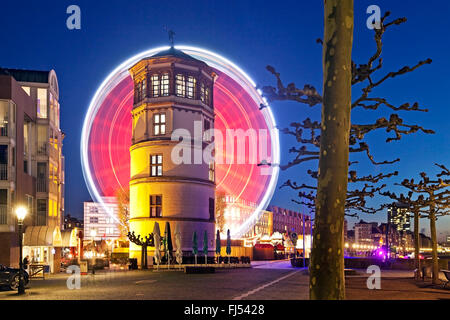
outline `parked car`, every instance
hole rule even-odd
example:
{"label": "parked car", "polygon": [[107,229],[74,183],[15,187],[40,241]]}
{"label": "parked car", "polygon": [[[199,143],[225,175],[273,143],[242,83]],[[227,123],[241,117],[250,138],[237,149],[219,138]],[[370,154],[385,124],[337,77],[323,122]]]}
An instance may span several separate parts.
{"label": "parked car", "polygon": [[[3,265],[0,265],[0,286],[9,286],[12,290],[16,290],[18,288],[19,284],[19,268],[13,268],[7,267]],[[29,277],[28,273],[24,270],[23,271],[24,281],[25,285],[27,285],[29,281]]]}

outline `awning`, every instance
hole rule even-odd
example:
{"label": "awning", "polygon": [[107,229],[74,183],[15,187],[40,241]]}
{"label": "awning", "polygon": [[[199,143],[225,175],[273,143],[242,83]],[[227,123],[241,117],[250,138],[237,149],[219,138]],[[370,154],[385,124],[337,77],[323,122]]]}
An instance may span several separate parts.
{"label": "awning", "polygon": [[55,227],[45,226],[30,226],[26,228],[24,236],[24,246],[39,246],[58,247],[62,247],[62,240],[60,228],[56,226]]}
{"label": "awning", "polygon": [[78,244],[77,239],[77,229],[72,229],[70,230],[65,230],[61,231],[62,243],[62,247],[77,247]]}

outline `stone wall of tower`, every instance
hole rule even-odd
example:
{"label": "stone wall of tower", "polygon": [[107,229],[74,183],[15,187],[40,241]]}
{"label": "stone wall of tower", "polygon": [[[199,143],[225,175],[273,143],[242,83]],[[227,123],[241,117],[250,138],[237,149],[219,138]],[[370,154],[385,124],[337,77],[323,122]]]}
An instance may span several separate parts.
{"label": "stone wall of tower", "polygon": [[[201,154],[206,144],[198,140],[203,134],[202,128],[206,119],[214,129],[214,110],[212,105],[199,100],[198,92],[191,98],[176,96],[174,77],[185,70],[190,75],[198,75],[197,84],[204,83],[212,90],[214,76],[211,69],[204,63],[193,59],[186,61],[177,57],[168,56],[154,59],[150,57],[141,61],[131,68],[130,72],[135,82],[135,89],[144,80],[147,85],[147,92],[136,101],[132,110],[133,124],[133,139],[130,151],[131,160],[130,173],[130,230],[143,237],[153,232],[155,223],[159,224],[162,237],[164,235],[166,222],[170,223],[172,241],[176,250],[175,231],[179,228],[181,235],[181,247],[185,255],[192,253],[192,241],[194,230],[197,234],[199,253],[203,250],[203,233],[207,231],[209,252],[212,256],[215,249],[215,228],[214,205],[211,211],[210,200],[215,198],[215,182],[210,180],[210,165],[202,160],[200,164],[194,162],[194,153]],[[149,79],[154,74],[166,73],[170,75],[170,94],[163,96],[152,96],[152,83]],[[171,141],[171,137],[176,129],[181,129],[190,136],[184,139],[185,152],[189,149],[191,162],[179,164],[173,161],[173,153],[179,154],[180,146],[179,141]],[[162,176],[151,176],[151,155],[162,156]],[[150,197],[158,195],[162,200],[160,217],[150,216]],[[157,135],[154,128],[155,114],[165,114],[165,133]],[[137,258],[140,263],[141,248],[130,243],[130,257]],[[152,256],[153,248],[149,248],[149,257]]]}

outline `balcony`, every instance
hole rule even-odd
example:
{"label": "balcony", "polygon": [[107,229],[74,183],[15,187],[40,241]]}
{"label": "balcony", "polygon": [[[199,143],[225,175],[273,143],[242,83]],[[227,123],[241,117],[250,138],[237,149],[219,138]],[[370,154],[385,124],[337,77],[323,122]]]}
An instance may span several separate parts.
{"label": "balcony", "polygon": [[38,145],[37,154],[40,155],[48,155],[48,143],[46,142],[42,142],[44,143],[39,143]]}
{"label": "balcony", "polygon": [[48,180],[44,178],[38,178],[37,181],[37,192],[47,192],[48,190]]}
{"label": "balcony", "polygon": [[0,225],[6,225],[7,223],[8,210],[8,206],[6,205],[0,205]]}
{"label": "balcony", "polygon": [[8,164],[0,164],[0,180],[8,180]]}

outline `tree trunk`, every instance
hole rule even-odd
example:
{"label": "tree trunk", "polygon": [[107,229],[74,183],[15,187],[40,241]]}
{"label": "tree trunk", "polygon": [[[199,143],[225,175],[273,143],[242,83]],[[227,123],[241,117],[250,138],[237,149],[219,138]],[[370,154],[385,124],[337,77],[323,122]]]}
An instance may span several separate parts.
{"label": "tree trunk", "polygon": [[325,0],[325,24],[323,54],[324,89],[323,98],[321,143],[320,150],[318,189],[317,194],[315,227],[310,272],[310,299],[319,299],[336,300],[345,298],[344,257],[342,236],[348,177],[349,141],[351,106],[351,57],[353,38],[353,0]]}
{"label": "tree trunk", "polygon": [[432,245],[432,283],[435,284],[439,284],[439,266],[438,261],[437,244],[436,223],[436,219],[435,210],[433,205],[431,205],[430,208],[429,218],[430,220],[430,229]]}
{"label": "tree trunk", "polygon": [[416,209],[414,212],[414,234],[415,254],[415,262],[416,268],[419,272],[416,274],[420,274],[421,270],[420,255],[420,244],[419,225],[419,213]]}

